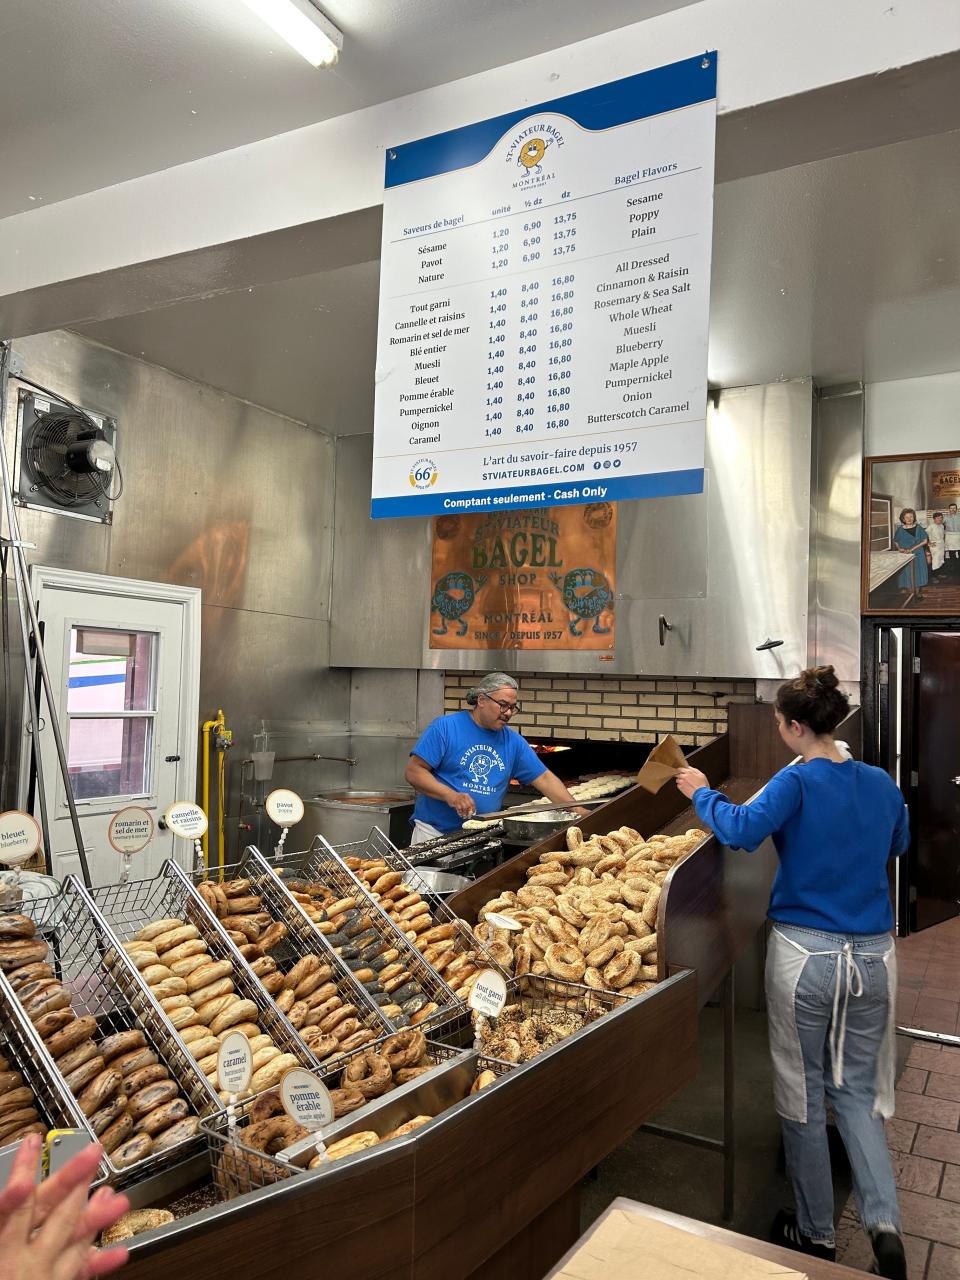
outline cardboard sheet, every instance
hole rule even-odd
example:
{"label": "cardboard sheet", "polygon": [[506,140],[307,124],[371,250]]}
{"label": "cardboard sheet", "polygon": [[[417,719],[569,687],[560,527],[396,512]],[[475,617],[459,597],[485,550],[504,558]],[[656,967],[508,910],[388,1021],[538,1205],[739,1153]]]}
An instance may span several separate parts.
{"label": "cardboard sheet", "polygon": [[652,750],[637,776],[637,784],[654,795],[669,781],[676,776],[678,769],[685,766],[686,760],[681,747],[674,737],[668,734]]}
{"label": "cardboard sheet", "polygon": [[613,1208],[562,1269],[554,1273],[554,1280],[691,1280],[695,1276],[711,1280],[805,1280],[805,1275],[776,1263],[709,1240],[638,1214]]}

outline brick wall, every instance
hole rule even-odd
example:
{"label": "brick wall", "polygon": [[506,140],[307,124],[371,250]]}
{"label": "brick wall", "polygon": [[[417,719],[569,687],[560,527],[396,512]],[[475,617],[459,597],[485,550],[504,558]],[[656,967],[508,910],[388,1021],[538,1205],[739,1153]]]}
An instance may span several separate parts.
{"label": "brick wall", "polygon": [[[680,678],[572,676],[515,674],[520,690],[521,713],[514,717],[511,724],[530,738],[588,738],[609,741],[653,742],[669,731],[684,745],[701,745],[725,731],[729,702],[754,702],[757,684],[749,680],[693,680]],[[444,677],[444,708],[446,712],[464,709],[466,692],[483,678],[484,672],[445,672]]]}

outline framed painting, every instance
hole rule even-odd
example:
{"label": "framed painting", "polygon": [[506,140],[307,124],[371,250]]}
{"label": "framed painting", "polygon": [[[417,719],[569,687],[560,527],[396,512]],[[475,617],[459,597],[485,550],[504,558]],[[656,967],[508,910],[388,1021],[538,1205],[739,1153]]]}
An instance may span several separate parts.
{"label": "framed painting", "polygon": [[865,458],[862,543],[861,606],[863,615],[909,614],[941,617],[960,613],[960,450],[956,453],[935,453]]}

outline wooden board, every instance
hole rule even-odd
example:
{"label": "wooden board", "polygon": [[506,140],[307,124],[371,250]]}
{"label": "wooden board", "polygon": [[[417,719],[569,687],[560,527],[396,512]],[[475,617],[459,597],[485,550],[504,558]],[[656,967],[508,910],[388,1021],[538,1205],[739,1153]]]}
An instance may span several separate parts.
{"label": "wooden board", "polygon": [[[608,1217],[615,1214],[625,1213],[679,1230],[751,1256],[765,1259],[788,1270],[804,1274],[812,1280],[863,1280],[864,1273],[839,1264],[826,1261],[735,1232],[622,1197],[614,1200],[591,1226],[566,1257],[546,1276],[545,1280],[557,1280],[585,1249],[589,1255],[590,1241]],[[607,1280],[617,1280],[617,1275],[608,1273]],[[580,1275],[580,1269],[574,1265],[573,1271]]]}

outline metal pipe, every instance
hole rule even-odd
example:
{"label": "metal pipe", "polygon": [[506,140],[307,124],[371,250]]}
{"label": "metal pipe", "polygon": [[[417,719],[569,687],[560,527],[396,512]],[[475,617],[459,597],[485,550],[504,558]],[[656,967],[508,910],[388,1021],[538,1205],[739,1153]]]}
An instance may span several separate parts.
{"label": "metal pipe", "polygon": [[243,815],[243,799],[244,773],[247,765],[252,765],[253,761],[249,758],[240,761],[239,779],[238,786],[238,797],[237,828],[238,832],[244,830]]}
{"label": "metal pipe", "polygon": [[[354,767],[358,762],[357,757],[341,757],[318,754],[291,756],[274,756],[274,763],[311,762],[324,761],[344,763]],[[241,759],[238,783],[238,797],[237,820],[236,824],[238,832],[246,830],[243,819],[243,796],[244,775],[246,768],[255,764],[251,756]]]}
{"label": "metal pipe", "polygon": [[0,810],[8,807],[8,780],[12,750],[12,725],[11,702],[12,678],[9,625],[9,607],[7,569],[9,554],[7,549],[0,547],[0,634],[2,646],[3,684],[2,714],[3,718],[3,757],[0,761]]}
{"label": "metal pipe", "polygon": [[[25,664],[29,675],[29,632],[34,635],[37,664],[46,698],[51,730],[53,735],[83,880],[87,888],[92,885],[62,737],[56,710],[56,702],[42,642],[39,623],[30,588],[28,570],[12,495],[12,486],[5,446],[5,416],[9,370],[10,344],[5,341],[0,344],[0,481],[2,485],[6,517],[17,580],[19,607]],[[38,796],[41,806],[42,826],[47,854],[52,858],[39,735],[39,714],[30,697],[31,719],[37,768]]]}
{"label": "metal pipe", "polygon": [[[274,763],[321,761],[340,762],[354,767],[358,762],[357,757],[342,757],[317,754],[307,754],[309,755],[285,756],[274,756]],[[249,758],[244,763],[254,763]]]}
{"label": "metal pipe", "polygon": [[920,1040],[928,1041],[950,1047],[960,1047],[960,1036],[944,1032],[932,1032],[923,1029],[898,1025],[896,1029],[897,1034],[902,1034]]}
{"label": "metal pipe", "polygon": [[724,980],[721,991],[722,1025],[723,1083],[723,1164],[722,1191],[723,1201],[722,1218],[728,1222],[732,1219],[734,1210],[736,1162],[735,1152],[735,972],[732,966]]}
{"label": "metal pipe", "polygon": [[[202,723],[202,791],[201,806],[207,818],[208,826],[202,837],[203,860],[205,870],[209,870],[209,844],[210,798],[209,772],[210,764],[210,734],[213,729],[223,727],[225,723],[223,709],[218,709],[217,715],[214,719],[210,719]],[[222,870],[223,858],[222,845],[220,851],[220,865]],[[222,814],[220,818],[222,826]]]}

